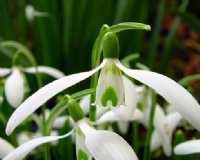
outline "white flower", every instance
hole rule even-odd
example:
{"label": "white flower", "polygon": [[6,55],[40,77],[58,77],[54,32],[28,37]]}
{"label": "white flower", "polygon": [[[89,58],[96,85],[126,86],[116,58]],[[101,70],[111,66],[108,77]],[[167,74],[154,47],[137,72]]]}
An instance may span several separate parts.
{"label": "white flower", "polygon": [[12,71],[11,75],[8,76],[5,82],[5,95],[9,104],[13,107],[16,108],[20,105],[24,98],[24,97],[26,90],[26,81],[23,73],[18,67],[14,67],[12,70]]}
{"label": "white flower", "polygon": [[130,122],[134,120],[139,119],[141,115],[139,110],[136,110],[136,91],[135,87],[131,81],[127,78],[123,76],[123,82],[125,94],[125,102],[126,106],[121,106],[112,110],[109,111],[104,114],[97,120],[97,124],[101,124],[107,122],[112,122],[117,121],[118,127],[122,134],[123,132],[123,134],[127,133],[128,127]]}
{"label": "white flower", "polygon": [[172,152],[172,135],[178,124],[182,118],[182,117],[178,112],[174,112],[167,115],[167,116],[165,115],[163,110],[162,109],[158,104],[156,107],[156,108],[154,120],[154,130],[152,134],[151,143],[151,151],[156,151],[154,150],[158,149],[161,145],[164,151],[164,152],[167,156],[171,156]]}
{"label": "white flower", "polygon": [[93,157],[97,160],[122,160],[136,160],[138,159],[130,145],[122,138],[117,134],[113,132],[107,131],[99,131],[92,128],[84,121],[86,120],[82,120],[78,122],[78,124],[81,130],[85,136],[85,144],[87,148]]}
{"label": "white flower", "polygon": [[174,149],[174,153],[178,155],[184,155],[189,154],[200,153],[200,140],[191,140],[184,142],[177,145]]}
{"label": "white flower", "polygon": [[[96,68],[90,71],[71,75],[65,77],[55,81],[47,85],[40,89],[31,96],[24,101],[17,110],[13,113],[8,122],[6,129],[6,133],[9,134],[25,119],[30,115],[43,104],[48,100],[60,92],[91,76],[97,72],[102,68],[107,67],[112,61],[112,69],[106,74],[112,74],[113,71],[117,71],[117,81],[119,86],[117,87],[116,83],[112,77],[111,81],[104,81],[110,84],[103,84],[106,86],[105,90],[99,93],[97,92],[96,94],[101,96],[96,98],[101,99],[100,103],[103,104],[99,106],[109,106],[113,107],[120,106],[123,102],[124,95],[122,87],[122,82],[120,78],[119,70],[125,74],[139,81],[152,88],[159,94],[169,102],[172,106],[176,107],[176,110],[181,113],[183,117],[187,120],[196,128],[200,131],[200,115],[199,117],[200,109],[199,104],[189,92],[177,83],[171,79],[163,75],[154,72],[141,70],[127,69],[121,64],[116,56],[118,54],[112,54],[112,52],[107,52],[110,54],[105,54],[103,62]],[[111,39],[115,41],[114,45],[118,45],[116,38],[114,35],[109,32],[104,37],[105,40],[103,44],[103,49],[106,50],[119,52],[118,51],[113,45],[109,39],[111,34]],[[109,94],[112,94],[104,97],[104,93],[106,94],[108,87],[113,91],[109,91]],[[97,86],[97,90],[99,91],[98,86],[99,84],[103,87],[101,78]],[[111,44],[111,49],[108,48]],[[121,93],[117,93],[120,91]]]}
{"label": "white flower", "polygon": [[42,66],[37,67],[37,70],[35,67],[21,68],[16,66],[11,69],[7,68],[0,68],[0,76],[2,77],[7,76],[10,72],[10,75],[6,78],[5,85],[5,95],[9,104],[13,107],[16,108],[19,106],[24,99],[25,94],[27,90],[27,86],[25,77],[24,72],[30,73],[32,74],[38,72],[47,74],[55,78],[59,78],[64,77],[64,74],[60,71],[56,69],[50,67]]}
{"label": "white flower", "polygon": [[0,159],[2,159],[8,154],[14,150],[14,148],[10,143],[5,140],[1,138],[0,139],[0,147],[1,145],[0,150]]}
{"label": "white flower", "polygon": [[50,142],[56,141],[63,138],[68,137],[70,134],[71,136],[72,131],[64,135],[60,136],[48,136],[44,137],[36,138],[24,143],[20,146],[15,149],[11,152],[5,157],[4,158],[3,160],[20,160],[22,159],[27,155],[35,148],[42,144]]}
{"label": "white flower", "polygon": [[[77,156],[80,158],[86,158],[90,159],[93,157],[97,160],[130,160],[137,160],[137,157],[129,144],[122,138],[117,134],[113,132],[105,131],[100,131],[96,130],[88,125],[88,122],[84,119],[78,121],[75,128],[76,128],[76,148]],[[23,144],[7,155],[3,160],[18,160],[22,159],[35,148],[42,144],[49,142],[52,142],[66,137],[72,134],[72,131],[62,136],[50,136],[38,138],[29,141]]]}
{"label": "white flower", "polygon": [[117,60],[113,59],[110,59],[110,57],[107,61],[106,65],[103,67],[99,78],[98,83],[96,90],[96,100],[95,104],[98,106],[110,108],[115,107],[122,105],[125,105],[125,100],[124,102],[125,97],[124,92],[124,86],[120,69],[116,67],[115,61]]}
{"label": "white flower", "polygon": [[48,13],[44,12],[42,12],[35,10],[33,6],[31,5],[27,5],[25,8],[25,13],[27,20],[31,21],[35,18],[33,17],[43,17],[48,16]]}

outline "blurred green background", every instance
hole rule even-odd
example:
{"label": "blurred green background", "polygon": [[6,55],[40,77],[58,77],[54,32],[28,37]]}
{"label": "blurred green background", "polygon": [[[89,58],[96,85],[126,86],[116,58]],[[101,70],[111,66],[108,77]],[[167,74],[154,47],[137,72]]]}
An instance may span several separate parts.
{"label": "blurred green background", "polygon": [[[177,80],[187,75],[200,73],[200,41],[199,37],[200,31],[200,22],[198,18],[200,15],[200,1],[182,0],[91,0],[0,0],[0,41],[11,40],[17,41],[25,45],[34,53],[39,65],[46,65],[58,68],[67,74],[89,70],[91,67],[91,53],[94,41],[98,35],[100,28],[103,24],[113,25],[122,22],[131,21],[150,24],[152,28],[151,32],[143,31],[125,31],[118,34],[120,42],[121,53],[119,58],[123,58],[131,53],[141,53],[139,61],[145,64],[154,71],[163,73]],[[0,46],[0,67],[11,67],[11,58],[13,54],[12,50]],[[32,5],[36,11],[47,12],[49,16],[43,17],[34,17],[33,21],[28,21],[25,14],[25,8],[28,4]],[[199,90],[200,86],[199,81],[192,85]]]}
{"label": "blurred green background", "polygon": [[[131,30],[118,33],[120,44],[120,59],[134,53],[140,53],[140,58],[131,63],[131,67],[136,68],[135,64],[139,62],[144,64],[152,70],[169,76],[177,81],[185,76],[200,73],[200,10],[200,1],[184,0],[0,0],[0,42],[8,40],[13,40],[21,43],[29,48],[33,53],[39,65],[46,65],[57,68],[64,72],[66,75],[91,69],[91,58],[92,48],[100,29],[103,24],[113,25],[118,23],[130,21],[150,24],[152,28],[151,32],[135,30]],[[0,67],[11,67],[12,63],[12,58],[15,52],[11,48],[6,48],[0,45]],[[48,13],[48,16],[41,17],[37,16],[31,21],[28,20],[25,13],[25,9],[27,5],[32,5],[36,11]],[[200,81],[196,81],[189,86],[195,97],[200,101]],[[66,159],[65,155],[61,155],[61,159]],[[65,151],[62,152],[58,146],[59,152],[65,153]]]}

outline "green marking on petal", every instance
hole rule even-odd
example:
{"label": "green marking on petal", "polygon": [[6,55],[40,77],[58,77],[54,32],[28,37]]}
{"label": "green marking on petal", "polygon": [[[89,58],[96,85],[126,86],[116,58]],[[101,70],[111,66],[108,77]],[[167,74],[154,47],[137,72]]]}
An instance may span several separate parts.
{"label": "green marking on petal", "polygon": [[108,102],[111,101],[112,102],[112,106],[115,107],[117,106],[118,102],[118,100],[117,95],[115,91],[112,87],[108,87],[105,91],[103,95],[101,100],[102,102],[103,107],[106,107]]}
{"label": "green marking on petal", "polygon": [[78,160],[89,160],[88,156],[83,150],[79,149],[78,154]]}
{"label": "green marking on petal", "polygon": [[121,72],[117,66],[112,62],[109,63],[108,62],[104,68],[103,68],[105,73],[111,72],[111,73],[120,75],[121,73]]}

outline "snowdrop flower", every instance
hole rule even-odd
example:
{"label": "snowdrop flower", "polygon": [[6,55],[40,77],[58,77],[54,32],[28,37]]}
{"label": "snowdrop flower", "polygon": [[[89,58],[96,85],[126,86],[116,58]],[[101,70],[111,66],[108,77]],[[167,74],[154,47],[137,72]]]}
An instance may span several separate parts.
{"label": "snowdrop flower", "polygon": [[178,155],[184,155],[189,154],[200,153],[200,140],[191,140],[184,142],[177,145],[174,149],[174,153]]}
{"label": "snowdrop flower", "polygon": [[1,145],[0,150],[0,159],[2,159],[8,154],[14,150],[14,147],[7,141],[1,138],[0,139],[0,147]]}
{"label": "snowdrop flower", "polygon": [[12,73],[6,78],[5,85],[5,95],[9,104],[13,107],[16,108],[20,105],[24,98],[24,96],[26,92],[26,81],[23,72],[18,67],[14,67],[12,70]]}
{"label": "snowdrop flower", "polygon": [[11,69],[7,68],[0,68],[0,77],[3,77],[9,75],[7,74],[11,74],[6,78],[5,83],[5,95],[9,104],[13,107],[16,108],[19,106],[24,99],[25,94],[27,91],[27,86],[25,77],[24,72],[35,74],[36,72],[43,73],[47,74],[55,78],[59,78],[64,77],[64,74],[60,71],[56,69],[49,67],[45,66],[41,66],[37,67],[37,69],[34,67],[23,68],[15,66]]}
{"label": "snowdrop flower", "polygon": [[[110,32],[105,33],[103,40],[103,45],[104,59],[102,63],[96,68],[90,71],[71,75],[65,77],[55,81],[47,85],[40,89],[22,103],[12,115],[9,120],[6,128],[6,132],[8,135],[25,119],[30,115],[43,104],[48,100],[60,92],[91,76],[103,68],[100,78],[98,82],[96,94],[96,103],[98,106],[114,108],[125,104],[125,98],[124,87],[122,78],[121,73],[122,72],[148,86],[152,88],[159,94],[169,102],[172,106],[176,107],[176,110],[181,113],[183,117],[191,123],[196,129],[200,130],[200,115],[199,117],[200,109],[199,104],[189,92],[177,83],[171,79],[163,75],[154,72],[141,70],[127,69],[119,62],[118,57],[119,50],[118,49],[118,40],[114,32]],[[105,77],[105,80],[100,79]],[[114,76],[115,78],[111,77]]]}
{"label": "snowdrop flower", "polygon": [[178,112],[174,112],[167,115],[166,116],[164,112],[162,109],[158,104],[156,107],[156,108],[154,120],[154,130],[152,134],[151,145],[151,151],[156,151],[154,150],[158,149],[161,145],[164,151],[164,152],[167,156],[171,156],[172,152],[172,135],[175,129],[182,118],[182,117]]}
{"label": "snowdrop flower", "polygon": [[[105,131],[99,131],[93,128],[85,118],[84,120],[84,115],[79,105],[75,100],[71,99],[70,99],[68,103],[68,110],[73,119],[76,124],[75,123],[76,137],[76,150],[78,159],[92,159],[93,156],[96,160],[132,160],[138,160],[137,157],[129,144],[122,138],[117,134],[113,132]],[[50,142],[64,138],[72,134],[72,131],[62,136],[50,136],[39,138],[34,139],[25,143],[17,148],[12,152],[5,157],[4,160],[17,160],[22,159],[35,148],[40,145],[45,143]]]}
{"label": "snowdrop flower", "polygon": [[44,12],[42,12],[35,10],[33,6],[31,5],[27,5],[25,8],[25,14],[28,21],[31,21],[35,18],[33,17],[43,17],[48,16],[48,13]]}
{"label": "snowdrop flower", "polygon": [[98,119],[96,123],[99,124],[101,124],[107,122],[112,122],[116,121],[118,125],[118,127],[121,133],[126,134],[128,130],[129,124],[130,122],[134,120],[141,119],[142,113],[137,109],[136,108],[136,89],[132,82],[127,78],[123,76],[123,80],[125,95],[125,102],[126,106],[120,106],[120,107],[109,111],[104,114]]}

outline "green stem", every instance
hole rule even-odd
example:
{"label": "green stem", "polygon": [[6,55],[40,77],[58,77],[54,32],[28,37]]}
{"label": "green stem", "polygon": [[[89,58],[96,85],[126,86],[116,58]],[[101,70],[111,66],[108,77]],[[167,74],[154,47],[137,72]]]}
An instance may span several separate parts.
{"label": "green stem", "polygon": [[193,75],[187,76],[178,81],[179,84],[183,86],[187,86],[188,85],[194,81],[200,80],[200,74],[197,74]]}
{"label": "green stem", "polygon": [[153,31],[150,42],[151,42],[151,45],[150,45],[147,57],[147,62],[148,66],[152,69],[155,62],[156,54],[157,54],[156,51],[159,43],[161,27],[162,27],[164,16],[166,4],[165,5],[166,0],[161,0],[159,1],[158,12],[156,16],[155,26],[152,28],[154,28]]}
{"label": "green stem", "polygon": [[[17,54],[21,53],[22,54],[26,57],[33,67],[34,66],[36,69],[36,79],[38,87],[39,88],[43,87],[42,86],[42,81],[38,72],[37,63],[37,62],[32,53],[30,50],[21,44],[17,42],[13,41],[5,41],[7,42],[3,42],[2,45],[5,46],[12,47],[17,49]],[[43,115],[42,124],[43,124],[42,133],[45,137],[46,136],[45,131],[45,114],[46,106],[44,105],[42,105],[42,111]],[[50,160],[49,146],[48,145],[50,144],[46,144],[44,145],[44,149],[45,155],[44,153],[45,160]]]}
{"label": "green stem", "polygon": [[[136,29],[143,30],[149,30],[152,28],[148,25],[146,25],[141,23],[127,22],[123,22],[125,23],[121,23],[111,26],[110,28],[109,26],[105,24],[101,27],[99,35],[96,40],[92,51],[92,69],[97,67],[100,63],[101,52],[103,47],[103,38],[106,32],[107,33],[109,31],[116,33],[119,32],[126,30]],[[95,107],[91,105],[90,108],[89,114],[90,120],[95,121],[96,119],[96,109]],[[96,88],[96,86],[98,78],[98,74],[94,74],[91,79],[91,88]],[[95,94],[91,96],[91,102],[94,102],[95,98]]]}
{"label": "green stem", "polygon": [[[97,67],[100,63],[100,60],[102,48],[102,40],[104,33],[103,35],[103,31],[107,28],[109,28],[108,25],[103,25],[101,28],[99,35],[100,36],[96,39],[92,52],[92,69]],[[96,119],[96,109],[95,107],[91,105],[89,110],[89,114],[90,120],[95,121]],[[95,74],[91,77],[91,88],[96,88],[96,86],[98,79],[98,75],[97,73]],[[95,95],[94,93],[91,97],[91,102],[93,103],[95,100]]]}
{"label": "green stem", "polygon": [[[54,106],[50,114],[48,119],[47,120],[44,129],[45,127],[45,133],[47,136],[50,132],[52,128],[53,123],[58,116],[65,110],[67,109],[67,104],[69,99],[69,95],[65,95],[55,107]],[[73,99],[78,100],[82,97],[92,93],[95,91],[92,89],[87,89],[82,91],[81,91],[74,94],[70,96]]]}
{"label": "green stem", "polygon": [[150,145],[152,132],[153,128],[153,124],[154,116],[156,108],[156,94],[153,90],[152,92],[152,103],[150,113],[148,127],[146,138],[145,142],[144,151],[144,156],[143,160],[150,160]]}

